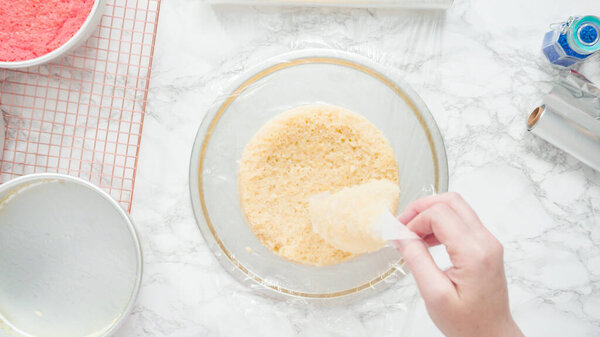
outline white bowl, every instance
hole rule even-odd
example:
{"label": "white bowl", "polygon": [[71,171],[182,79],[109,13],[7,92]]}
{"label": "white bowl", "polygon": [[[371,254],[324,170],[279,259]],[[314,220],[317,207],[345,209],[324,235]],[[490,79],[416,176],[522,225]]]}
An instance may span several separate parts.
{"label": "white bowl", "polygon": [[47,63],[59,59],[64,56],[84,42],[94,31],[98,25],[102,16],[104,7],[106,0],[95,0],[94,4],[87,18],[79,29],[71,38],[58,48],[48,53],[33,59],[18,61],[0,61],[0,68],[12,69],[21,68],[26,68]]}
{"label": "white bowl", "polygon": [[57,174],[34,174],[17,178],[0,185],[0,277],[0,336],[4,326],[10,327],[9,336],[28,337],[63,337],[108,336],[114,332],[131,311],[139,290],[142,273],[142,255],[138,237],[133,224],[128,215],[113,198],[97,187],[79,178]]}
{"label": "white bowl", "polygon": [[402,276],[401,267],[403,263],[400,255],[395,249],[387,248],[336,265],[319,267],[299,264],[283,259],[266,248],[250,230],[240,206],[237,181],[238,161],[247,143],[263,124],[281,112],[301,105],[319,103],[341,106],[361,114],[382,131],[394,149],[399,166],[401,193],[400,210],[418,197],[431,193],[448,191],[448,170],[445,150],[441,135],[431,114],[417,94],[390,69],[381,66],[366,58],[353,54],[328,50],[304,50],[283,55],[270,59],[246,72],[207,113],[199,129],[192,152],[190,167],[190,189],[193,208],[199,227],[208,245],[225,268],[245,284],[267,295],[286,299],[295,298],[303,301],[336,302],[363,297],[383,288]]}

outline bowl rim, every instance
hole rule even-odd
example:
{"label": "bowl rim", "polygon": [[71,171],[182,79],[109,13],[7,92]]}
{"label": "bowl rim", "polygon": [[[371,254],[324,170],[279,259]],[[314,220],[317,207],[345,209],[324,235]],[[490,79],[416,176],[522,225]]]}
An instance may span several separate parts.
{"label": "bowl rim", "polygon": [[88,28],[91,29],[90,25],[95,25],[98,20],[100,15],[102,14],[100,10],[103,6],[106,0],[94,0],[94,4],[86,19],[76,33],[64,43],[57,48],[47,53],[32,59],[16,61],[0,61],[0,68],[9,69],[27,68],[47,63],[59,58],[76,46],[79,42],[83,42],[82,39],[88,39],[86,35]]}
{"label": "bowl rim", "polygon": [[[204,215],[208,213],[199,185],[201,172],[200,164],[205,148],[206,137],[217,124],[219,113],[224,113],[232,101],[226,100],[222,102],[217,101],[209,107],[198,129],[191,154],[189,170],[189,189],[192,206],[197,225],[208,246],[222,266],[236,279],[247,286],[253,284],[257,286],[252,288],[261,291],[265,290],[265,295],[281,299],[298,298],[304,301],[325,300],[333,300],[350,297],[356,298],[368,295],[366,290],[382,290],[387,282],[381,282],[398,272],[406,273],[402,268],[403,260],[386,271],[368,283],[346,290],[328,293],[306,293],[288,289],[272,284],[254,273],[229,254]],[[316,63],[332,60],[344,63],[329,63],[349,66],[360,72],[366,69],[386,80],[386,84],[396,86],[402,93],[402,97],[421,118],[417,117],[422,125],[431,133],[429,141],[437,172],[435,193],[448,191],[448,179],[449,181],[447,154],[443,138],[433,116],[423,101],[409,85],[400,79],[388,77],[389,71],[369,58],[358,54],[330,49],[312,48],[284,53],[270,58],[242,72],[223,92],[229,98],[238,96],[245,89],[244,85],[251,81],[255,81],[268,75],[258,76],[270,70],[274,72],[290,66],[308,63],[312,60]]]}
{"label": "bowl rim", "polygon": [[[139,294],[143,273],[143,256],[140,239],[138,233],[131,217],[119,203],[111,196],[106,192],[87,180],[69,175],[57,173],[34,173],[21,176],[0,184],[0,194],[6,192],[10,191],[26,184],[38,181],[42,182],[52,180],[59,180],[71,182],[87,188],[93,192],[97,193],[113,206],[119,213],[127,225],[130,234],[134,242],[137,266],[136,271],[136,279],[128,301],[118,318],[112,325],[101,334],[94,335],[100,337],[106,337],[111,335],[120,327],[131,312]],[[18,333],[28,337],[36,337],[23,331],[18,327],[13,325],[11,321],[7,319],[0,313],[0,322],[5,324]]]}

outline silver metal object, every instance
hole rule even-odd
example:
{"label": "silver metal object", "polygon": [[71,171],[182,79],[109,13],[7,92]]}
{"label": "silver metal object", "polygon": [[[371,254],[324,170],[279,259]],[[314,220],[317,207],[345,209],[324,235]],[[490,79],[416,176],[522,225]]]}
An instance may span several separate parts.
{"label": "silver metal object", "polygon": [[[550,94],[544,99],[552,105],[567,105],[582,112],[586,115],[591,115],[595,120],[600,120],[600,88],[576,71],[572,70],[563,73],[559,80],[558,85],[554,87]],[[571,108],[567,107],[564,111],[567,111]],[[588,122],[584,120],[583,123]]]}
{"label": "silver metal object", "polygon": [[86,336],[106,337],[111,335],[121,324],[131,311],[139,290],[142,274],[142,259],[140,243],[133,224],[127,213],[113,198],[99,188],[82,179],[60,174],[34,174],[16,178],[0,186],[0,336],[20,337],[51,336],[77,337]]}
{"label": "silver metal object", "polygon": [[545,104],[534,109],[527,121],[528,130],[552,144],[568,153],[594,169],[600,171],[600,121],[593,118],[589,115],[578,110],[572,107],[561,107],[561,110],[556,110],[554,105],[549,105],[547,101],[551,101],[553,97],[547,97]]}
{"label": "silver metal object", "polygon": [[600,171],[600,88],[576,71],[571,70],[562,73],[557,85],[553,88],[551,92],[543,98],[543,104],[533,110],[527,121],[527,126],[529,131],[568,153],[594,169]]}

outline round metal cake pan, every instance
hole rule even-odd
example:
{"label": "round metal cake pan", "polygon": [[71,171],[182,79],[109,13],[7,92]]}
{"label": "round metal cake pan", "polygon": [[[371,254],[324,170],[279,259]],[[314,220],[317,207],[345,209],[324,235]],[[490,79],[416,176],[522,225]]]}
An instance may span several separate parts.
{"label": "round metal cake pan", "polygon": [[0,331],[10,331],[9,336],[47,337],[54,336],[70,337],[109,336],[121,325],[132,309],[139,290],[142,277],[142,251],[134,225],[126,211],[109,195],[94,185],[82,179],[60,174],[33,174],[17,178],[0,185],[0,282]]}

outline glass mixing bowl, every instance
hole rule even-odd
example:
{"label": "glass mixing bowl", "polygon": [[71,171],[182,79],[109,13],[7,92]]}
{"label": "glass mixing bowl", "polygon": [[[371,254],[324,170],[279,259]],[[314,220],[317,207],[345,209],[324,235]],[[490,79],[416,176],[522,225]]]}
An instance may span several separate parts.
{"label": "glass mixing bowl", "polygon": [[299,264],[283,259],[266,248],[253,233],[247,224],[239,201],[237,179],[238,164],[245,146],[262,125],[277,114],[300,105],[320,103],[341,106],[363,115],[385,134],[394,149],[399,166],[401,193],[399,210],[403,209],[408,203],[426,194],[447,191],[448,183],[447,159],[441,135],[431,114],[420,98],[403,82],[392,78],[390,72],[365,58],[344,52],[324,50],[307,50],[286,54],[269,60],[245,73],[207,113],[198,131],[191,158],[190,173],[190,188],[193,207],[198,225],[207,243],[225,269],[244,283],[267,295],[311,301],[356,299],[373,293],[403,275],[401,255],[394,249],[386,248],[337,265],[319,267]]}

